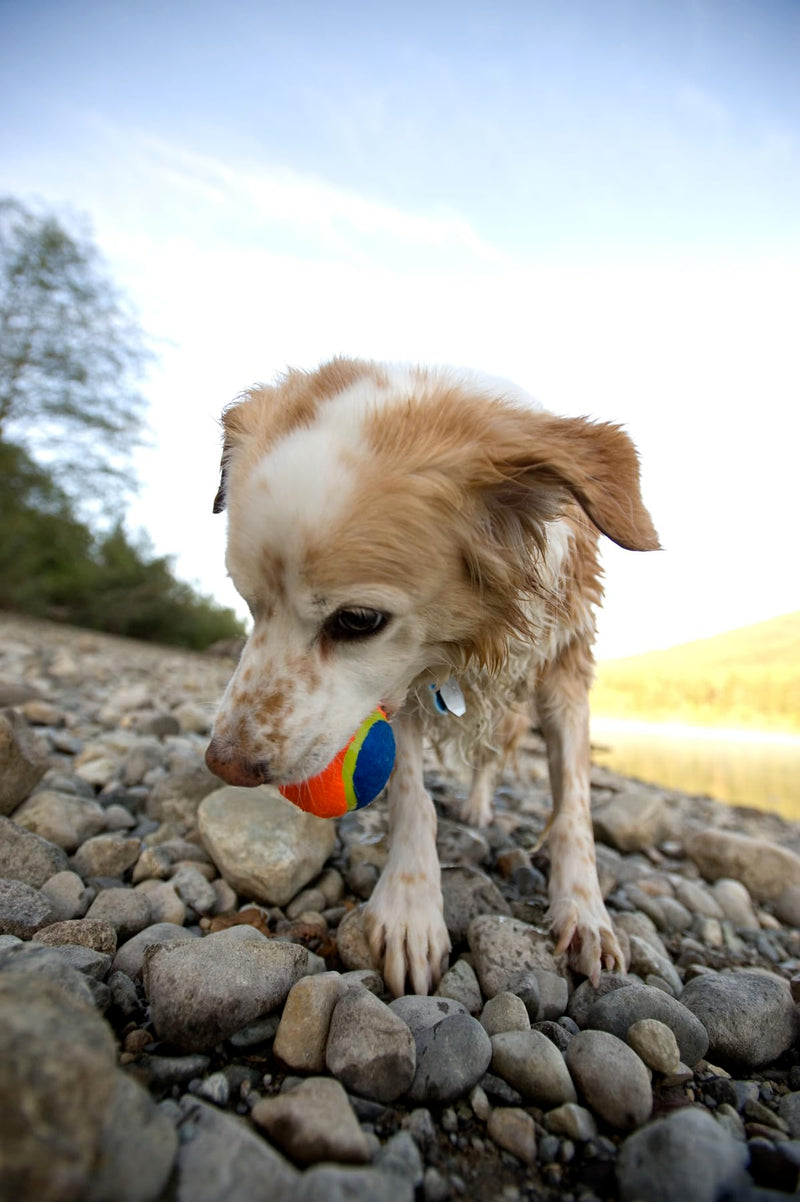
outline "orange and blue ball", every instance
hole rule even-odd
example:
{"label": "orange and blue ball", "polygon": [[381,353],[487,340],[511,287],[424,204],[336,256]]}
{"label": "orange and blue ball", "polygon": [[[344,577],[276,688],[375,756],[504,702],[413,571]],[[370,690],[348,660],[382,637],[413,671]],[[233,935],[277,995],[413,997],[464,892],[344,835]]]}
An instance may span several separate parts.
{"label": "orange and blue ball", "polygon": [[320,817],[337,817],[370,804],[383,790],[393,769],[395,756],[395,741],[393,732],[384,712],[377,708],[364,721],[347,744],[321,773],[300,783],[279,786],[281,794],[303,810]]}

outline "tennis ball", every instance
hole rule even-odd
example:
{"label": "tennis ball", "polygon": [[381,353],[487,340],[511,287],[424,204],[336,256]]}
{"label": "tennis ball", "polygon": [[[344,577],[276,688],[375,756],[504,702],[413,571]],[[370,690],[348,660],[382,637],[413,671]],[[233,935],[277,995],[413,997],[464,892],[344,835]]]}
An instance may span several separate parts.
{"label": "tennis ball", "polygon": [[378,708],[367,717],[347,744],[321,773],[300,783],[279,786],[280,793],[301,809],[320,817],[337,817],[370,804],[382,791],[388,780],[394,764],[395,752],[394,734],[383,710]]}

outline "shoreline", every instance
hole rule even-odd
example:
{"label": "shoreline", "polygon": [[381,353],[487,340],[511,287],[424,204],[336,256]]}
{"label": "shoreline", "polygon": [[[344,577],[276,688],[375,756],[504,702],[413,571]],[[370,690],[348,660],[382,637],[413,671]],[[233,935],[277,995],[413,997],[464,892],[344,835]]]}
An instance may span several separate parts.
{"label": "shoreline", "polygon": [[640,719],[608,717],[602,715],[592,715],[590,727],[592,738],[610,735],[649,738],[728,742],[791,747],[800,749],[800,733],[781,731],[758,730],[747,728],[701,726],[678,722],[649,721]]}

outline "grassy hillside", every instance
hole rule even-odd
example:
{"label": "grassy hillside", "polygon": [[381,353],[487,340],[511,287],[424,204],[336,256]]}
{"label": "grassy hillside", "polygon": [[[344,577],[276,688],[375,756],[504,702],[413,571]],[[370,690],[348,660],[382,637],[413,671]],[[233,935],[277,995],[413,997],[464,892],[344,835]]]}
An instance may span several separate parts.
{"label": "grassy hillside", "polygon": [[800,611],[714,637],[629,658],[600,662],[592,698],[593,711],[599,716],[657,721],[675,721],[715,727],[726,726],[800,733]]}

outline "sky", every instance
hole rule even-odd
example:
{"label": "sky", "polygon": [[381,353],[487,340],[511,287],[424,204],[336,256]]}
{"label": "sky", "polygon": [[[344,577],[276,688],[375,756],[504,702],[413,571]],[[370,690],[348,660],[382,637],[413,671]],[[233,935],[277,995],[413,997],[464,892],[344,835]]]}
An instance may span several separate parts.
{"label": "sky", "polygon": [[623,422],[641,451],[644,496],[666,549],[650,554],[625,553],[603,539],[607,602],[599,624],[598,655],[612,657],[678,644],[800,608],[796,526],[800,397],[800,4],[795,0],[540,0],[273,3],[268,0],[0,0],[0,193],[71,220],[87,219],[114,281],[131,300],[158,353],[146,380],[149,444],[135,459],[141,487],[126,520],[149,534],[156,552],[173,554],[177,573],[226,604],[238,604],[224,568],[224,519],[211,515],[219,458],[219,413],[241,390],[290,366],[311,367],[333,354],[466,366],[514,380],[554,412]]}

